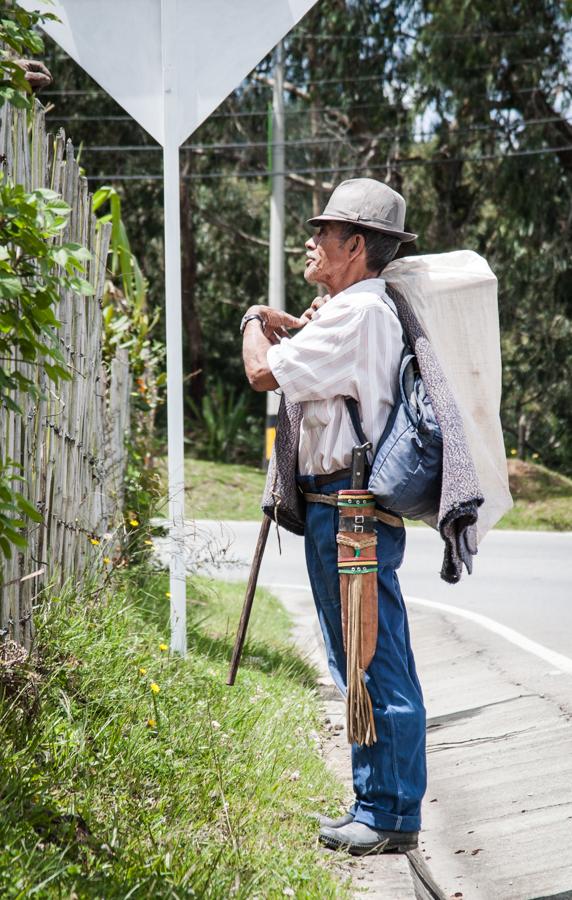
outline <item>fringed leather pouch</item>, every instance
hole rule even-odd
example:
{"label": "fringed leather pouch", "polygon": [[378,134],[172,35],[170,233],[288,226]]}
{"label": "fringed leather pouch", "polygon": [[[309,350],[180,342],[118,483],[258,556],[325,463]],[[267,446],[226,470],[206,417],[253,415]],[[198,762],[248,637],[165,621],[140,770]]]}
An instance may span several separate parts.
{"label": "fringed leather pouch", "polygon": [[337,537],[343,636],[347,662],[347,700],[346,709],[348,742],[371,746],[377,739],[371,700],[365,682],[365,673],[375,654],[378,630],[377,536],[374,517],[375,501],[373,496],[368,490],[343,490],[338,492],[339,525]]}

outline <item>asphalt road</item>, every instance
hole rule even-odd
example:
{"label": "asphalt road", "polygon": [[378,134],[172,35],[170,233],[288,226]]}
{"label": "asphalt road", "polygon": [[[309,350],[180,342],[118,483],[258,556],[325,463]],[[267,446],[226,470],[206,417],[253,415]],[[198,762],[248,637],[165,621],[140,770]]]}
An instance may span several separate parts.
{"label": "asphalt road", "polygon": [[[520,532],[494,531],[488,534],[481,545],[471,577],[464,573],[461,583],[453,586],[445,584],[439,577],[442,555],[442,542],[437,532],[424,528],[408,528],[405,562],[399,573],[404,595],[439,602],[483,615],[558,653],[572,657],[572,533]],[[222,551],[226,561],[219,573],[223,578],[246,579],[260,524],[253,522],[198,522],[189,529],[187,540],[190,565],[199,556],[205,565]],[[272,526],[259,579],[261,584],[295,588],[308,586],[304,557],[303,540],[280,529],[282,555],[279,551],[276,529]]]}

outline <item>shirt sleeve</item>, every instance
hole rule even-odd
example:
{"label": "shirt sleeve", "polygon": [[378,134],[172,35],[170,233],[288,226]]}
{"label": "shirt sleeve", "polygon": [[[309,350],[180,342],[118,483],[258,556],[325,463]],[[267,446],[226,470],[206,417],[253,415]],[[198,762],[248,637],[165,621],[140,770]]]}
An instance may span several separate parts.
{"label": "shirt sleeve", "polygon": [[339,396],[351,396],[357,398],[357,356],[360,351],[360,336],[368,310],[358,307],[345,307],[341,309],[331,308],[309,323],[291,338],[285,338],[280,343],[269,348],[267,358],[269,366],[276,380],[288,399],[292,402],[323,400]]}

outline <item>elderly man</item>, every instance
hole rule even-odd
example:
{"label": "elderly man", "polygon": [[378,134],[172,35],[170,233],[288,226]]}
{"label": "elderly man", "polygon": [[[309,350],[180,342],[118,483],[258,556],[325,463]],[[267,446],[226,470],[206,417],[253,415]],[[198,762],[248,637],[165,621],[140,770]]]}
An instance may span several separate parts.
{"label": "elderly man", "polygon": [[[357,399],[364,433],[376,447],[395,402],[399,367],[404,344],[401,324],[385,288],[382,271],[394,257],[400,245],[417,237],[405,231],[405,200],[385,184],[371,179],[353,179],[337,186],[322,215],[309,221],[318,231],[307,241],[306,282],[323,285],[329,294],[316,300],[300,319],[263,306],[252,306],[243,318],[243,354],[246,374],[253,389],[263,391],[280,388],[290,401],[302,403],[303,414],[298,452],[298,480],[305,493],[334,494],[350,487],[351,450],[357,441],[343,397]],[[320,815],[320,842],[333,849],[344,848],[356,855],[387,850],[405,851],[417,846],[421,803],[426,785],[425,742],[425,710],[410,643],[407,616],[396,572],[402,561],[405,545],[405,528],[377,521],[378,634],[373,658],[364,675],[373,710],[377,739],[371,746],[352,744],[352,765],[355,802],[346,815],[336,820]],[[343,638],[336,537],[340,513],[333,504],[308,503],[304,540],[308,570],[332,678],[345,695],[347,687],[347,669]],[[283,336],[289,328],[298,330],[292,338]]]}

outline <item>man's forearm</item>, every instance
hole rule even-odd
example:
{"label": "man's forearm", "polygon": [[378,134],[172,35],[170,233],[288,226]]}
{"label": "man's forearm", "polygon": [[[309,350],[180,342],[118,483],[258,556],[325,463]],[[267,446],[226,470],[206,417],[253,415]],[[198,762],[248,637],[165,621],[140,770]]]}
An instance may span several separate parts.
{"label": "man's forearm", "polygon": [[272,346],[271,342],[262,330],[261,324],[256,318],[246,324],[243,334],[243,358],[246,375],[252,388],[257,391],[264,391],[273,390],[279,386],[272,373],[268,364],[267,355],[268,349]]}

